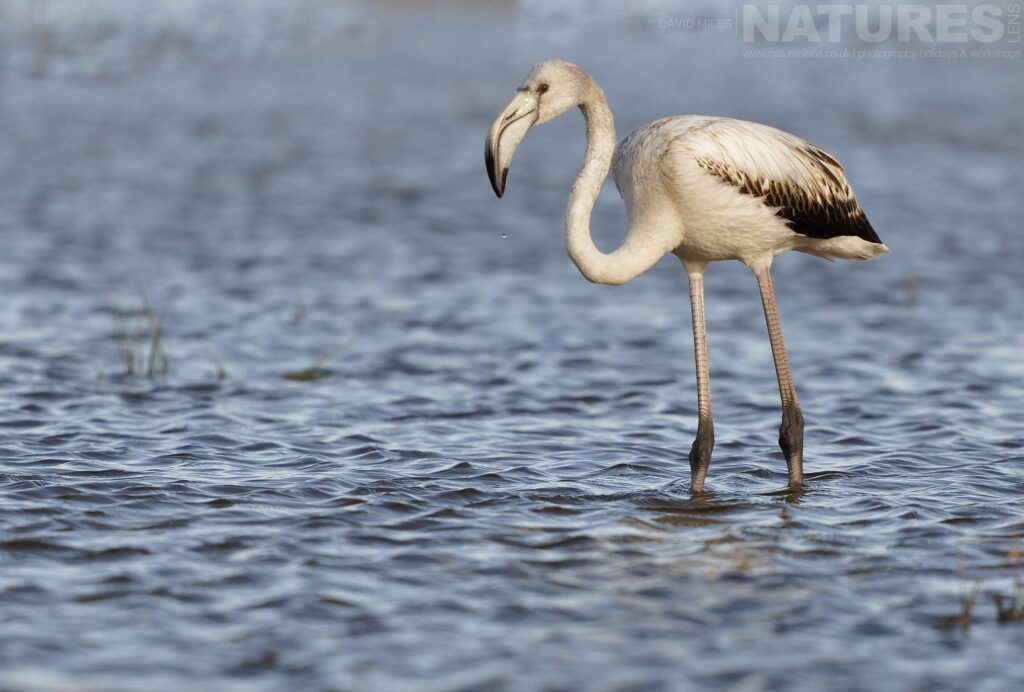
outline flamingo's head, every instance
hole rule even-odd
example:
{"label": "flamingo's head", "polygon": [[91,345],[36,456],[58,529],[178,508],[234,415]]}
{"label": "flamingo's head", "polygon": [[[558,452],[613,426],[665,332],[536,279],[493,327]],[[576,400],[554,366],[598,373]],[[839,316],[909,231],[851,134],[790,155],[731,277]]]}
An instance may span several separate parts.
{"label": "flamingo's head", "polygon": [[485,161],[492,187],[499,198],[503,195],[506,179],[513,154],[530,128],[549,121],[565,113],[582,103],[589,89],[593,88],[593,82],[585,72],[574,64],[555,59],[537,65],[521,84],[512,100],[491,126],[485,142]]}

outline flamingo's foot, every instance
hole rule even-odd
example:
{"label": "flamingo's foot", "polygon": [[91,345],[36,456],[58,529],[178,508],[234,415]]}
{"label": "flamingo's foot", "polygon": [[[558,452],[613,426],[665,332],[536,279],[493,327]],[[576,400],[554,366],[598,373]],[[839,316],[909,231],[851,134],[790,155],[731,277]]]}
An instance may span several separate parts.
{"label": "flamingo's foot", "polygon": [[712,420],[708,418],[699,420],[697,434],[690,451],[689,458],[691,473],[691,492],[695,494],[703,493],[704,484],[710,464],[714,445],[714,430]]}
{"label": "flamingo's foot", "polygon": [[779,444],[786,458],[788,470],[790,488],[799,488],[803,486],[804,479],[803,474],[803,444],[804,420],[799,405],[784,407],[782,423],[779,434]]}

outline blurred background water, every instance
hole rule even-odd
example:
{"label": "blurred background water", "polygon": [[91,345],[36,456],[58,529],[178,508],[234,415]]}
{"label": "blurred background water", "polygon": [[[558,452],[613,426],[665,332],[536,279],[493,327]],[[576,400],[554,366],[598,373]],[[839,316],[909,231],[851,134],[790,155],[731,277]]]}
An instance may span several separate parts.
{"label": "blurred background water", "polygon": [[[1024,241],[1020,187],[1024,85],[1020,58],[753,57],[736,34],[737,6],[724,2],[416,2],[0,0],[0,686],[11,689],[629,689],[1007,689],[1023,683],[1024,626],[999,622],[993,596],[1011,597],[1021,570],[1024,421]],[[777,448],[778,397],[754,278],[736,262],[712,266],[706,280],[717,443],[706,498],[689,498],[687,455],[696,419],[686,277],[671,259],[621,289],[588,285],[565,256],[561,215],[585,145],[581,118],[572,115],[532,132],[517,155],[504,200],[493,199],[482,162],[483,134],[532,64],[553,56],[578,62],[605,88],[621,135],[665,114],[707,113],[759,120],[806,137],[838,156],[891,255],[864,265],[786,255],[775,262],[776,289],[807,425],[807,492],[784,495],[785,465]],[[625,233],[623,206],[610,183],[593,216],[597,244],[610,250]]]}

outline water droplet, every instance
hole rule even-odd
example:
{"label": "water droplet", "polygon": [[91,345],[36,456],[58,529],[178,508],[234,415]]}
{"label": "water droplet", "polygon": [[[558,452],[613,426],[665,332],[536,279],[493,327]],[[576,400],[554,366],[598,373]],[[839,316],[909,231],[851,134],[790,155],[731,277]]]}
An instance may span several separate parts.
{"label": "water droplet", "polygon": [[507,237],[508,237],[506,233],[502,233],[501,236],[502,239],[507,239]]}

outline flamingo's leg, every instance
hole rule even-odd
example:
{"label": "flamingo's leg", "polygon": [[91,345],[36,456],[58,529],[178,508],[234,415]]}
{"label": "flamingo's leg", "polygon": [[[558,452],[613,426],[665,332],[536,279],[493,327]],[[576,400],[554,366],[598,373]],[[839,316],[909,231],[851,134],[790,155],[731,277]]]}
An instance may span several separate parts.
{"label": "flamingo's leg", "polygon": [[714,444],[714,429],[712,415],[706,335],[703,282],[703,273],[707,263],[695,264],[685,263],[688,275],[693,330],[696,373],[698,396],[698,423],[696,437],[690,450],[689,459],[691,470],[691,490],[694,494],[703,492],[704,483],[710,463]]}
{"label": "flamingo's leg", "polygon": [[796,488],[803,485],[803,438],[804,422],[797,396],[784,343],[769,268],[756,272],[775,365],[782,405],[782,423],[780,428],[779,443],[787,461],[789,482],[790,487]]}

